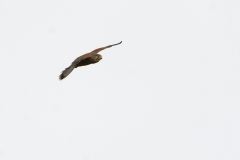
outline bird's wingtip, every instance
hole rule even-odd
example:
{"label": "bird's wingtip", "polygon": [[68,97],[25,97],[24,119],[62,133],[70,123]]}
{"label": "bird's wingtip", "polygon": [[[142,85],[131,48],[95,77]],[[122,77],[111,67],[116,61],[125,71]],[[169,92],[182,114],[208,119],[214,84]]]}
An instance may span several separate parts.
{"label": "bird's wingtip", "polygon": [[118,45],[122,43],[122,41],[121,41],[118,43],[114,45]]}
{"label": "bird's wingtip", "polygon": [[63,74],[59,75],[59,81],[63,80],[65,78]]}

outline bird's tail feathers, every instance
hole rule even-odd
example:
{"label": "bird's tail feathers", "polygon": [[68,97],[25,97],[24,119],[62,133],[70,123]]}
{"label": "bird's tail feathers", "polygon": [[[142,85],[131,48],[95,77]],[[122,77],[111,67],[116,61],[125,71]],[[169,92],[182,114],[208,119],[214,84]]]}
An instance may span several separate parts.
{"label": "bird's tail feathers", "polygon": [[60,76],[59,74],[59,80],[61,80],[65,78],[72,72],[75,67],[75,65],[70,65],[69,67],[64,70],[61,74]]}

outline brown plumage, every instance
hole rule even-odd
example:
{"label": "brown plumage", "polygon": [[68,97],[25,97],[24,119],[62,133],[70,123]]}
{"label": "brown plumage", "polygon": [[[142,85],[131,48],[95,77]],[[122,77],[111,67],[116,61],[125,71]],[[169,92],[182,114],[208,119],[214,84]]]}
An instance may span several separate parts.
{"label": "brown plumage", "polygon": [[70,66],[63,71],[59,77],[59,80],[61,80],[67,77],[73,70],[75,68],[82,66],[84,66],[92,64],[99,62],[102,58],[103,57],[99,54],[96,54],[99,52],[107,48],[109,48],[113,46],[118,45],[122,43],[122,41],[116,44],[110,45],[109,45],[105,47],[103,47],[96,49],[89,53],[83,54],[85,55],[80,56],[74,60]]}

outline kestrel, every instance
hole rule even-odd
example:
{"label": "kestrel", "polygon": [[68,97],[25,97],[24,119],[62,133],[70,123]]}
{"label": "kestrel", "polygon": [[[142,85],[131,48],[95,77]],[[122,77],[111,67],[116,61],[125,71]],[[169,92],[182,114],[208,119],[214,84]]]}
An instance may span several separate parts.
{"label": "kestrel", "polygon": [[80,56],[73,61],[71,65],[62,72],[59,76],[59,80],[61,80],[67,77],[73,70],[75,68],[82,66],[84,66],[92,64],[99,62],[102,58],[103,57],[99,54],[96,54],[99,52],[107,48],[109,48],[113,46],[118,45],[122,43],[122,40],[121,42],[103,47],[96,49],[89,53],[83,54],[85,55]]}

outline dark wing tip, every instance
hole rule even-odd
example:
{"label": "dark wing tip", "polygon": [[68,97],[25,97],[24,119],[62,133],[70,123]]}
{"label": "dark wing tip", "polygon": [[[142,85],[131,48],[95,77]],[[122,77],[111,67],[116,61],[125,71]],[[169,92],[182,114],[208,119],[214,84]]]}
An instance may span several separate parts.
{"label": "dark wing tip", "polygon": [[59,76],[59,80],[62,80],[66,77],[63,75],[63,71]]}
{"label": "dark wing tip", "polygon": [[122,41],[120,41],[120,42],[109,46],[113,46],[118,45],[122,43]]}
{"label": "dark wing tip", "polygon": [[59,80],[61,80],[65,78],[62,73],[60,76],[59,74]]}

